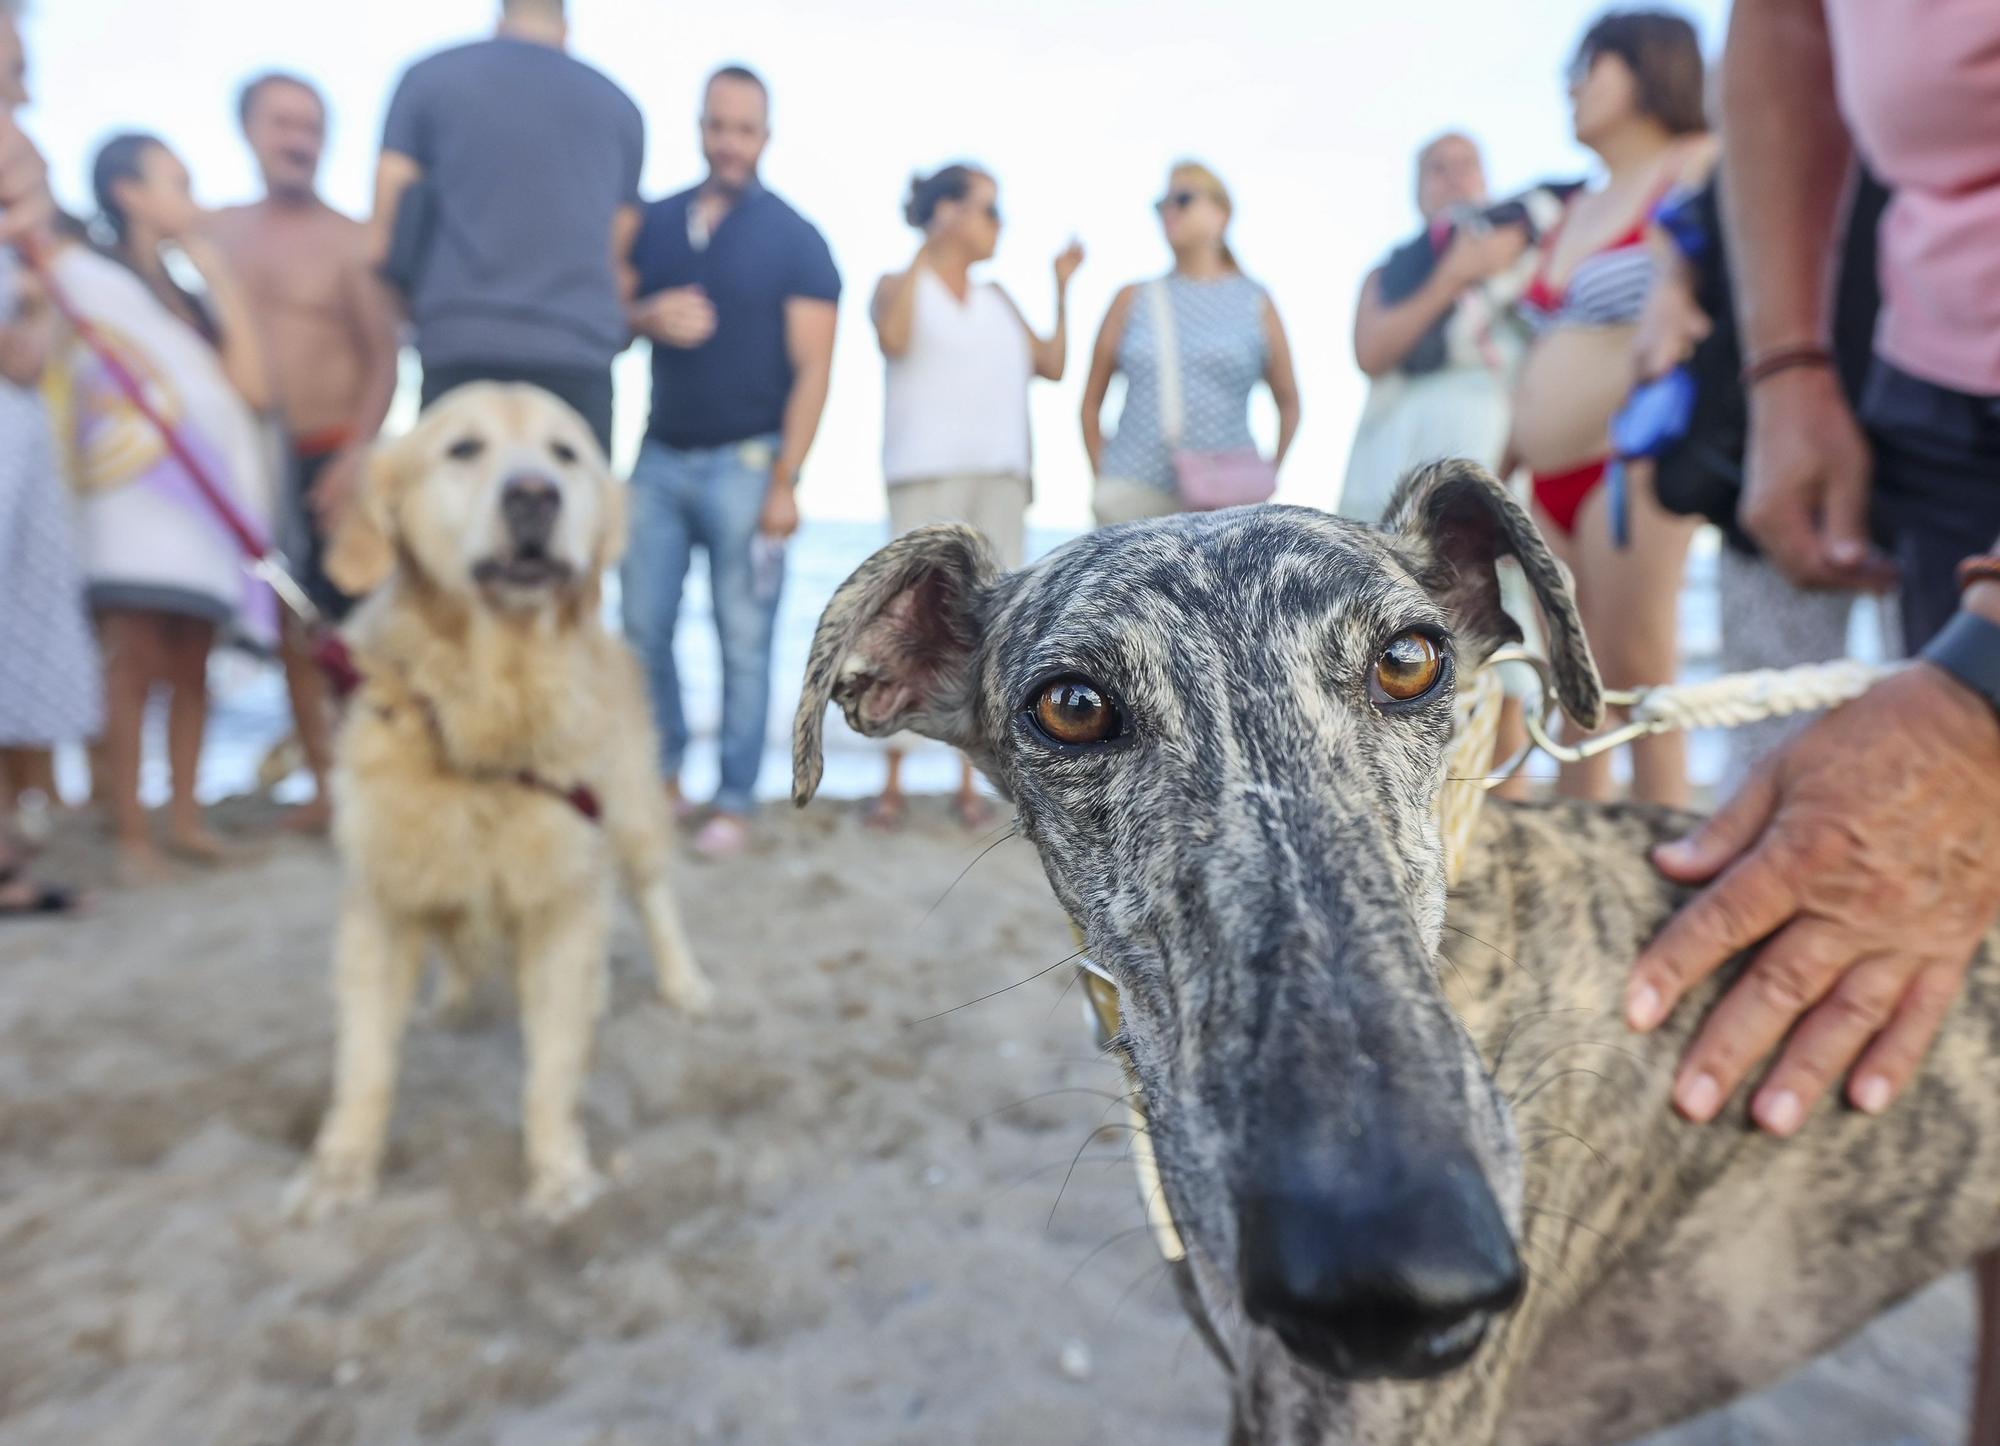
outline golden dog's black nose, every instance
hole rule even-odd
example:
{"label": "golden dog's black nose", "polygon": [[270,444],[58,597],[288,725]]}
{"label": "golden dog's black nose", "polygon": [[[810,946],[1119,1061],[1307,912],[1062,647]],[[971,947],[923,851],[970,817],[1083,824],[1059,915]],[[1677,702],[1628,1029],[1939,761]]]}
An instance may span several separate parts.
{"label": "golden dog's black nose", "polygon": [[1450,1369],[1469,1357],[1494,1317],[1512,1307],[1523,1289],[1522,1271],[1510,1232],[1483,1174],[1469,1157],[1430,1161],[1372,1162],[1370,1170],[1315,1170],[1290,1161],[1241,1200],[1239,1261],[1247,1314],[1273,1330],[1298,1359],[1342,1378],[1422,1377]]}
{"label": "golden dog's black nose", "polygon": [[544,474],[515,474],[503,484],[500,502],[501,514],[511,540],[518,546],[540,550],[550,541],[562,503],[561,492],[555,481]]}

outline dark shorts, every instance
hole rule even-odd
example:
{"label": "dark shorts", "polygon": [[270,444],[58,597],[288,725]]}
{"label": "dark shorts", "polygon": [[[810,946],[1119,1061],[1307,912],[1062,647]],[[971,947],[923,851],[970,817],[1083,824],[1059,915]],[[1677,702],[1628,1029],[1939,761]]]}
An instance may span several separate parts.
{"label": "dark shorts", "polygon": [[359,600],[336,588],[323,569],[328,541],[308,500],[326,466],[339,454],[334,451],[306,452],[294,449],[292,453],[292,497],[298,520],[289,558],[297,581],[326,621],[337,623],[343,620]]}
{"label": "dark shorts", "polygon": [[424,363],[421,402],[425,407],[456,387],[476,381],[515,382],[538,386],[569,404],[584,418],[608,456],[611,446],[613,407],[612,379],[610,369],[479,363]]}
{"label": "dark shorts", "polygon": [[2000,536],[2000,400],[1952,391],[1903,372],[1877,358],[1862,398],[1860,413],[1875,451],[1875,525],[1894,555],[1901,574],[1901,608],[1905,647],[1913,655],[1947,622],[1959,606],[1954,570],[1963,558],[1989,551]]}

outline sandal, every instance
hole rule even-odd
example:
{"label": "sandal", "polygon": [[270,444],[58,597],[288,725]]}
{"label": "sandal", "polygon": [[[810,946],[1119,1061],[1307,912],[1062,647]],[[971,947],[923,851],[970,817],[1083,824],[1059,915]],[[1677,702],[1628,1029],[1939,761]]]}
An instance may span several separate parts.
{"label": "sandal", "polygon": [[[26,877],[23,864],[0,868],[0,919],[42,917],[71,914],[77,911],[80,901],[75,891],[61,886],[38,884]],[[10,892],[25,890],[14,898],[8,898]]]}

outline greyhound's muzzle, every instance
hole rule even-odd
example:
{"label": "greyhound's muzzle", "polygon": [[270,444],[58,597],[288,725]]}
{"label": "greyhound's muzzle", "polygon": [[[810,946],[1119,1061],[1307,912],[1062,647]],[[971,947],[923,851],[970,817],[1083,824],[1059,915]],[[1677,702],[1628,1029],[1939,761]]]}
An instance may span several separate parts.
{"label": "greyhound's muzzle", "polygon": [[1346,1162],[1297,1154],[1260,1171],[1239,1200],[1239,1268],[1247,1315],[1276,1334],[1289,1352],[1304,1364],[1343,1379],[1420,1378],[1450,1370],[1469,1359],[1493,1319],[1513,1306],[1523,1290],[1522,1270],[1510,1231],[1482,1171],[1468,1154],[1453,1153],[1404,1161],[1356,1158]]}
{"label": "greyhound's muzzle", "polygon": [[521,587],[535,587],[567,580],[573,568],[555,553],[553,544],[562,507],[562,491],[553,479],[537,474],[515,474],[503,484],[499,500],[500,517],[507,544],[506,553],[482,559],[474,568],[475,579],[481,583]]}

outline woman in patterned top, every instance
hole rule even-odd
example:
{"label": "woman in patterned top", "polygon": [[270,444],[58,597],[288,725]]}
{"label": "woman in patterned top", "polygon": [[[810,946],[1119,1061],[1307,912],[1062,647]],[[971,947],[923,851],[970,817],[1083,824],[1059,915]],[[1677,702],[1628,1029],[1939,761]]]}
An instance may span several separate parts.
{"label": "woman in patterned top", "polygon": [[[1585,629],[1608,685],[1625,688],[1670,681],[1677,662],[1676,603],[1692,522],[1666,513],[1653,497],[1649,463],[1628,466],[1629,547],[1614,543],[1606,477],[1612,419],[1637,379],[1632,355],[1636,326],[1656,277],[1654,209],[1671,188],[1705,173],[1715,154],[1704,120],[1702,60],[1693,28],[1679,16],[1656,10],[1614,13],[1595,23],[1580,43],[1569,77],[1574,135],[1604,163],[1604,180],[1572,198],[1562,219],[1544,240],[1540,265],[1519,305],[1538,335],[1516,382],[1511,452],[1532,471],[1536,515],[1551,544],[1572,570]],[[1669,733],[1632,747],[1633,794],[1643,801],[1684,806],[1687,798],[1684,738]],[[1603,754],[1562,770],[1561,792],[1575,797],[1608,798],[1613,785],[1610,757]]]}
{"label": "woman in patterned top", "polygon": [[[1127,285],[1117,295],[1098,334],[1083,398],[1082,435],[1096,480],[1093,503],[1098,526],[1183,510],[1173,468],[1174,444],[1193,451],[1222,452],[1251,446],[1247,400],[1260,379],[1269,387],[1279,413],[1279,429],[1273,465],[1281,465],[1299,426],[1300,402],[1288,342],[1276,309],[1264,288],[1244,275],[1225,239],[1233,208],[1227,190],[1211,170],[1194,162],[1180,162],[1170,172],[1167,194],[1155,205],[1175,264],[1162,281]],[[1182,403],[1181,435],[1171,442],[1162,427],[1160,379],[1162,360],[1152,306],[1139,304],[1150,285],[1164,286],[1172,317]],[[1110,382],[1116,372],[1126,375],[1127,391],[1115,434],[1107,440],[1101,431],[1101,412]]]}

